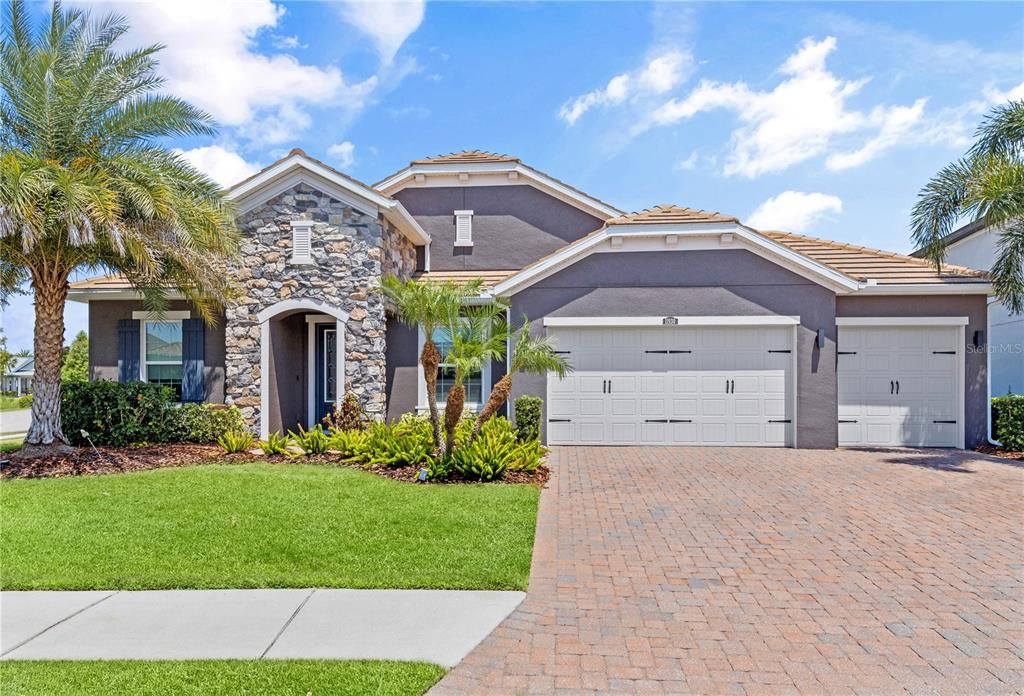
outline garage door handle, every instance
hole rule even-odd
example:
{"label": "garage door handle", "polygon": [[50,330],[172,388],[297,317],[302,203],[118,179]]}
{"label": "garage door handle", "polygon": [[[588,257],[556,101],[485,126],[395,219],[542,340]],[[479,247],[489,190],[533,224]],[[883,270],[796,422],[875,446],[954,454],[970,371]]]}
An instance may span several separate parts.
{"label": "garage door handle", "polygon": [[665,350],[645,350],[644,352],[647,354],[667,354],[671,351]]}
{"label": "garage door handle", "polygon": [[933,423],[938,424],[954,424],[958,421],[954,420],[933,420]]}
{"label": "garage door handle", "polygon": [[957,351],[932,351],[933,354],[950,355],[955,355]]}
{"label": "garage door handle", "polygon": [[550,423],[566,423],[571,422],[571,419],[548,419],[549,424]]}
{"label": "garage door handle", "polygon": [[838,350],[837,355],[854,355],[858,353],[855,351],[839,351]]}
{"label": "garage door handle", "polygon": [[556,351],[551,351],[555,354],[571,354],[571,351],[567,350],[554,350]]}
{"label": "garage door handle", "polygon": [[860,421],[856,420],[839,420],[838,423],[843,424],[857,423]]}
{"label": "garage door handle", "polygon": [[891,380],[890,383],[890,394],[893,394],[895,389],[895,382]]}
{"label": "garage door handle", "polygon": [[669,419],[668,422],[671,423],[691,423],[694,422],[690,419]]}
{"label": "garage door handle", "polygon": [[670,420],[664,419],[645,419],[644,423],[668,423],[669,421]]}
{"label": "garage door handle", "polygon": [[896,382],[896,393],[898,396],[900,389],[900,385],[898,379]]}
{"label": "garage door handle", "polygon": [[789,419],[782,420],[782,419],[773,420],[769,419],[768,423],[791,423],[791,420]]}
{"label": "garage door handle", "polygon": [[693,350],[668,350],[667,353],[672,354],[691,354]]}
{"label": "garage door handle", "polygon": [[787,354],[791,353],[791,350],[787,349],[770,349],[769,348],[768,353],[783,353]]}

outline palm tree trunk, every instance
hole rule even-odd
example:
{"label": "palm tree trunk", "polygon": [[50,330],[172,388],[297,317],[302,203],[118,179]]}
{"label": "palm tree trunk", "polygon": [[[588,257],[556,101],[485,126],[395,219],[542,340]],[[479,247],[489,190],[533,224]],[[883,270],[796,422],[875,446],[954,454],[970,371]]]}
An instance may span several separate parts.
{"label": "palm tree trunk", "polygon": [[445,455],[450,456],[455,446],[455,433],[464,408],[465,400],[465,388],[463,384],[457,383],[452,386],[447,395],[445,411],[445,432],[446,436],[445,447]]}
{"label": "palm tree trunk", "polygon": [[437,372],[440,361],[440,355],[434,342],[428,339],[424,343],[420,357],[420,361],[423,368],[426,385],[428,410],[431,423],[435,452],[439,452],[442,446],[441,433],[441,423],[436,401],[436,394]]}
{"label": "palm tree trunk", "polygon": [[469,441],[470,445],[474,441],[479,434],[485,422],[494,416],[500,407],[508,401],[512,386],[512,376],[509,372],[501,378],[494,386],[485,405],[478,415],[475,422]]}
{"label": "palm tree trunk", "polygon": [[61,428],[61,368],[63,360],[64,320],[64,309],[69,287],[67,273],[51,272],[34,275],[32,283],[35,300],[33,398],[31,413],[31,423],[26,439],[27,445],[60,446],[69,443]]}

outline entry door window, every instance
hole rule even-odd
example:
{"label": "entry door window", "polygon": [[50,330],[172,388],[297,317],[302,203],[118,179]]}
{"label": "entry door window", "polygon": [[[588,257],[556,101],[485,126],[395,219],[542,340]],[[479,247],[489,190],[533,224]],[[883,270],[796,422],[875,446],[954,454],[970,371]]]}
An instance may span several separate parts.
{"label": "entry door window", "polygon": [[324,402],[332,404],[336,401],[337,363],[337,352],[336,329],[324,329],[321,338],[323,345],[322,351],[323,357],[323,382],[322,389]]}

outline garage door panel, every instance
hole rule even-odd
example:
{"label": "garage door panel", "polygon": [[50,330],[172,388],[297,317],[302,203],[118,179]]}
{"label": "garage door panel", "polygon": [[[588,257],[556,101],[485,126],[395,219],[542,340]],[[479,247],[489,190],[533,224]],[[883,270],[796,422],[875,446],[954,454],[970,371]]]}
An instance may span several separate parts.
{"label": "garage door panel", "polygon": [[765,399],[763,403],[764,405],[764,410],[763,415],[771,420],[771,418],[780,419],[785,418],[787,414],[787,401],[783,398],[777,399]]}
{"label": "garage door panel", "polygon": [[662,417],[666,416],[666,401],[663,399],[640,399],[640,415],[644,417]]}
{"label": "garage door panel", "polygon": [[734,398],[734,414],[739,417],[748,416],[757,416],[761,415],[762,403],[760,399],[752,398],[753,399]]}
{"label": "garage door panel", "polygon": [[579,400],[578,409],[578,415],[583,416],[588,416],[597,417],[602,416],[605,410],[604,400],[598,398],[583,398]]}
{"label": "garage door panel", "polygon": [[639,415],[638,401],[631,395],[627,395],[622,397],[613,397],[610,401],[611,407],[610,411],[612,416],[616,417],[625,416],[635,416]]}
{"label": "garage door panel", "polygon": [[725,397],[717,398],[713,398],[705,397],[699,401],[700,416],[724,416],[729,408]]}
{"label": "garage door panel", "polygon": [[728,425],[725,421],[708,421],[699,423],[700,440],[705,443],[714,444],[725,444],[727,439]]}
{"label": "garage door panel", "polygon": [[738,422],[734,424],[735,432],[735,438],[736,444],[743,445],[752,445],[761,443],[764,439],[763,428],[765,424],[752,422]]}
{"label": "garage door panel", "polygon": [[697,415],[699,401],[696,399],[671,399],[671,417],[682,417]]}
{"label": "garage door panel", "polygon": [[667,441],[672,444],[681,445],[690,445],[699,443],[698,434],[698,424],[692,423],[674,423],[668,424],[667,428],[668,436]]}
{"label": "garage door panel", "polygon": [[638,439],[638,429],[640,424],[632,421],[625,422],[621,421],[617,421],[611,423],[611,435],[613,444],[634,444]]}

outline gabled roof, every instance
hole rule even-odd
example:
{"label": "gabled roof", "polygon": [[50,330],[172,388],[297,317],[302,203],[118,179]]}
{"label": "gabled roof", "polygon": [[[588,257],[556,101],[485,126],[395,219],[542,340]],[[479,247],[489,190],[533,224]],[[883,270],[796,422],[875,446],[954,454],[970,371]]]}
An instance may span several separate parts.
{"label": "gabled roof", "polygon": [[517,270],[457,270],[453,271],[431,271],[418,273],[413,277],[417,280],[441,283],[450,282],[461,284],[477,279],[482,280],[482,288],[485,292],[489,291],[500,282],[517,273]]}
{"label": "gabled roof", "polygon": [[669,204],[663,204],[654,207],[616,217],[607,221],[605,225],[664,224],[681,224],[711,222],[726,222],[739,223],[737,218],[716,212],[712,212]]}
{"label": "gabled roof", "polygon": [[374,215],[381,214],[404,235],[417,245],[429,244],[430,238],[400,202],[308,155],[299,148],[294,148],[284,157],[228,189],[226,198],[235,202],[242,213],[302,181],[346,202],[353,207]]}
{"label": "gabled roof", "polygon": [[[954,244],[968,238],[990,226],[983,220],[977,220],[962,226],[946,235],[943,240],[946,246]],[[915,257],[919,257],[923,256],[922,249],[914,250],[911,255]]]}
{"label": "gabled roof", "polygon": [[509,155],[477,150],[464,150],[455,152],[410,161],[410,165],[435,164],[470,163],[500,163],[507,162],[520,163],[520,159]]}
{"label": "gabled roof", "polygon": [[384,194],[389,195],[410,186],[429,185],[427,179],[444,180],[444,185],[473,185],[474,181],[490,184],[526,184],[531,185],[604,221],[622,215],[623,211],[548,174],[525,164],[518,157],[479,150],[466,150],[438,156],[412,160],[408,166],[374,184],[374,188]]}
{"label": "gabled roof", "polygon": [[16,357],[12,368],[4,375],[9,376],[17,376],[26,377],[33,376],[34,372],[34,356],[24,356]]}
{"label": "gabled roof", "polygon": [[835,269],[843,274],[862,282],[874,281],[880,284],[946,283],[985,281],[987,274],[967,268],[953,265],[943,265],[941,273],[928,261],[917,258],[876,249],[779,231],[762,231],[761,234],[805,256]]}

